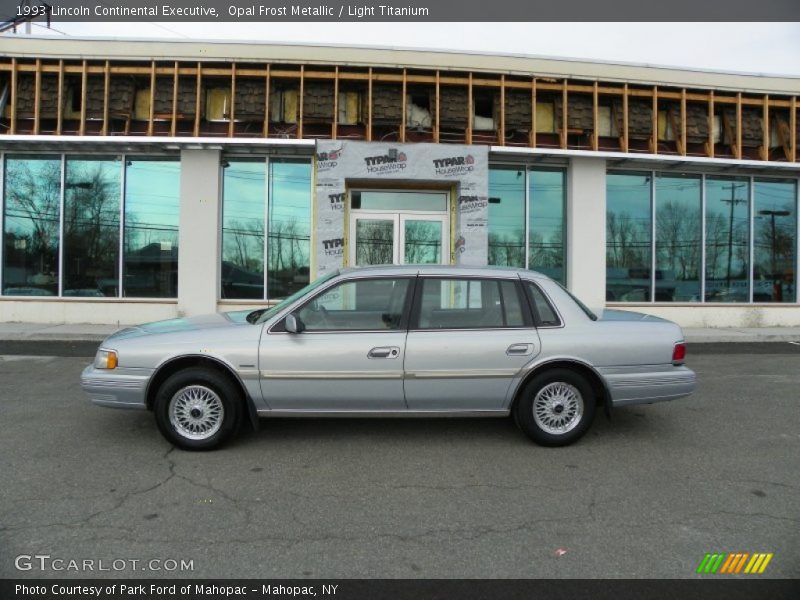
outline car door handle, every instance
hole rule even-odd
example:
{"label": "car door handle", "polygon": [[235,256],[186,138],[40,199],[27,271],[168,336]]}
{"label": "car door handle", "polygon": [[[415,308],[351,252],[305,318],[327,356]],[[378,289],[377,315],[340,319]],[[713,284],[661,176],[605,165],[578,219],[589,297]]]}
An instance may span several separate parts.
{"label": "car door handle", "polygon": [[523,355],[521,356],[530,355],[533,351],[533,344],[529,343],[520,343],[516,344],[513,344],[508,347],[505,353],[510,356],[512,355],[516,356]]}
{"label": "car door handle", "polygon": [[368,358],[382,358],[391,359],[399,357],[399,347],[389,346],[391,347],[376,347],[371,349],[368,354]]}

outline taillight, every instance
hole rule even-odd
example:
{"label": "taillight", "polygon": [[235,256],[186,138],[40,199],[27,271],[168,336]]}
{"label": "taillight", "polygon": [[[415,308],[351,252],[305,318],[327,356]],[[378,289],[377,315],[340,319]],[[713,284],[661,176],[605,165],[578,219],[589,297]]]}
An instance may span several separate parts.
{"label": "taillight", "polygon": [[673,365],[681,365],[684,363],[686,355],[686,345],[683,343],[677,343],[674,347],[672,358]]}

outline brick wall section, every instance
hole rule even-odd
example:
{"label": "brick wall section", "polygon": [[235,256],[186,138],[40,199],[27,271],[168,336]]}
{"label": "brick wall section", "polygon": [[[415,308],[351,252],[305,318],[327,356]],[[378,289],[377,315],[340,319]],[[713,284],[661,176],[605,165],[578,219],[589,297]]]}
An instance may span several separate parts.
{"label": "brick wall section", "polygon": [[468,122],[468,94],[466,88],[446,86],[440,86],[440,126],[446,128],[460,129],[466,126]]}
{"label": "brick wall section", "polygon": [[372,99],[373,103],[372,112],[373,121],[378,124],[383,123],[399,124],[402,118],[402,88],[398,86],[375,84],[373,86]]}
{"label": "brick wall section", "polygon": [[237,78],[236,83],[235,110],[235,120],[256,120],[263,121],[265,108],[265,84],[263,80]]}
{"label": "brick wall section", "polygon": [[332,122],[334,109],[334,87],[332,83],[322,82],[315,82],[309,81],[304,84],[303,113],[304,120],[326,122]]}
{"label": "brick wall section", "polygon": [[506,129],[513,129],[530,130],[531,126],[531,93],[523,90],[506,90],[505,97],[505,125]]}

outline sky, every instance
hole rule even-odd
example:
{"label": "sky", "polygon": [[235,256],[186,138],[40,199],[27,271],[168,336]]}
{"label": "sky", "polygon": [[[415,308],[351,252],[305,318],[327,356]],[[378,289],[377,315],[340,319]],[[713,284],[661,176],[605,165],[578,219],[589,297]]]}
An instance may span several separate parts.
{"label": "sky", "polygon": [[57,23],[50,32],[40,22],[31,31],[36,35],[203,39],[303,43],[330,43],[350,45],[444,49],[504,54],[521,54],[682,67],[707,70],[800,76],[800,23],[299,23],[137,23]]}

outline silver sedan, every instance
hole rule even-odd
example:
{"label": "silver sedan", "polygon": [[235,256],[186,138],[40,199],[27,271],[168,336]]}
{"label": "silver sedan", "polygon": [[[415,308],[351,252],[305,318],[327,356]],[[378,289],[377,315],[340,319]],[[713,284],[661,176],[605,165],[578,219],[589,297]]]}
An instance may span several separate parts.
{"label": "silver sedan", "polygon": [[172,443],[185,449],[208,450],[228,440],[244,422],[257,426],[259,417],[512,416],[522,431],[540,445],[557,446],[571,443],[586,433],[599,407],[610,414],[612,407],[669,400],[689,395],[695,388],[695,373],[684,366],[685,346],[681,327],[666,320],[634,312],[606,310],[596,315],[556,282],[540,274],[526,270],[429,266],[387,266],[343,270],[324,276],[274,307],[251,312],[225,313],[151,323],[118,331],[103,342],[93,363],[84,370],[80,382],[92,401],[101,406],[152,410],[161,433]]}

